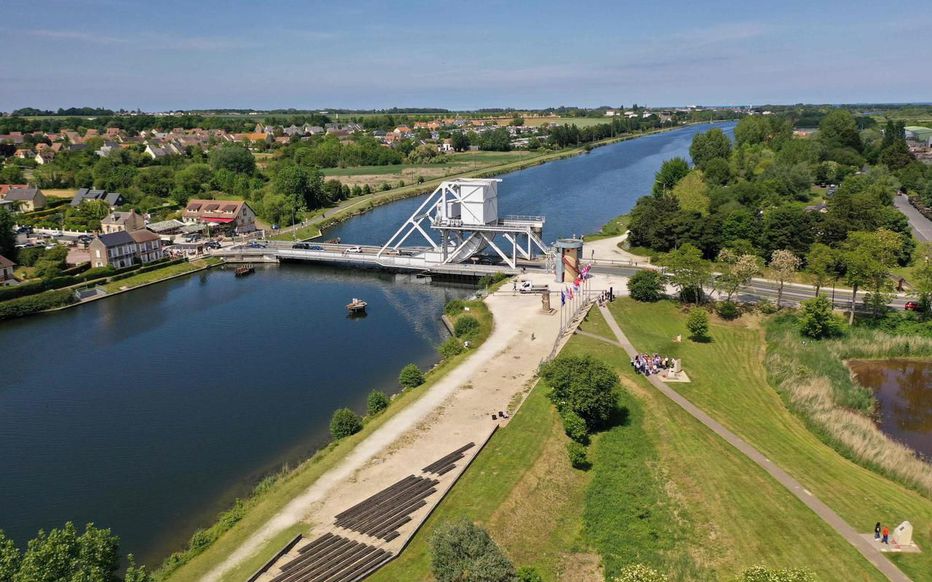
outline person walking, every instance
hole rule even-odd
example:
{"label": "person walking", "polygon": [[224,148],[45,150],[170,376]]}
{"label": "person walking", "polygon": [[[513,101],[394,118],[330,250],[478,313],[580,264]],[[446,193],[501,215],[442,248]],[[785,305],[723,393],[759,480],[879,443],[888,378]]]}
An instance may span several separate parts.
{"label": "person walking", "polygon": [[881,524],[882,523],[878,522],[875,524],[874,533],[874,539],[876,540],[880,540],[881,534]]}
{"label": "person walking", "polygon": [[882,529],[881,533],[882,537],[881,543],[885,544],[889,544],[889,529],[886,525]]}

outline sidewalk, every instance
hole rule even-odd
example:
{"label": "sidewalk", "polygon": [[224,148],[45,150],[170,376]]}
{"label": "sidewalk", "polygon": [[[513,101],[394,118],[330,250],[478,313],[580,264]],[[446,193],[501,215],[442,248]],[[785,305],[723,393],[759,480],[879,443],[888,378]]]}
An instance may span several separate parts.
{"label": "sidewalk", "polygon": [[[806,489],[795,479],[767,458],[755,448],[719,423],[684,397],[654,376],[648,376],[647,380],[663,394],[762,468],[814,512],[853,546],[889,580],[897,582],[906,582],[910,580],[904,573],[882,555],[873,544],[867,541],[835,512]],[[605,307],[598,307],[616,338],[619,345],[632,357],[639,353],[623,333],[610,311]]]}

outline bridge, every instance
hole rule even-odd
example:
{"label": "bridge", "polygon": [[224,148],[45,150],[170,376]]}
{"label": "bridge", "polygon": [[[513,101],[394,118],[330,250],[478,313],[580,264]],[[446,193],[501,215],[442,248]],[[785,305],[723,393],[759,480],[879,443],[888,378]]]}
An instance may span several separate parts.
{"label": "bridge", "polygon": [[[553,253],[541,240],[544,216],[498,216],[497,179],[459,179],[444,182],[424,201],[382,247],[347,244],[313,243],[296,243],[277,241],[257,241],[220,249],[212,253],[231,262],[263,262],[300,261],[417,272],[435,275],[471,276],[479,277],[496,273],[515,274],[526,268],[546,268],[552,264]],[[415,246],[402,246],[406,241],[419,239],[427,245]]]}

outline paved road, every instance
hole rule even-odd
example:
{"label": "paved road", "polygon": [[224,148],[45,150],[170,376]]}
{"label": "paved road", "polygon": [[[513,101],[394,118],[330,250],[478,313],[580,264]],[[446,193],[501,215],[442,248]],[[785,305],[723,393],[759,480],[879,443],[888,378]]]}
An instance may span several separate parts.
{"label": "paved road", "polygon": [[[649,382],[663,394],[762,468],[814,512],[853,546],[884,575],[891,581],[900,582],[908,582],[910,579],[869,542],[830,508],[802,486],[799,482],[767,458],[758,450],[716,421],[684,397],[654,376],[648,376]],[[638,352],[623,333],[612,315],[606,307],[599,307],[602,313],[621,347],[632,357]]]}
{"label": "paved road", "polygon": [[894,197],[894,206],[907,217],[915,237],[921,241],[932,241],[932,221],[925,217],[914,207],[909,202],[906,196],[900,195]]}

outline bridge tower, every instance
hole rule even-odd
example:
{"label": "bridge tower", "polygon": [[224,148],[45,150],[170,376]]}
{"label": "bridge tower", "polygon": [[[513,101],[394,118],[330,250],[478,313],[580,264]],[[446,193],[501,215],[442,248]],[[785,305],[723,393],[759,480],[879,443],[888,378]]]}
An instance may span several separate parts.
{"label": "bridge tower", "polygon": [[[517,258],[531,259],[536,249],[545,254],[549,252],[540,238],[545,220],[543,216],[511,216],[499,217],[497,194],[498,179],[458,179],[443,182],[404,223],[377,253],[379,257],[390,249],[396,251],[413,233],[418,232],[432,247],[425,255],[426,261],[434,263],[458,263],[466,261],[486,248],[494,250],[511,268],[515,269]],[[496,242],[497,237],[504,240]]]}

